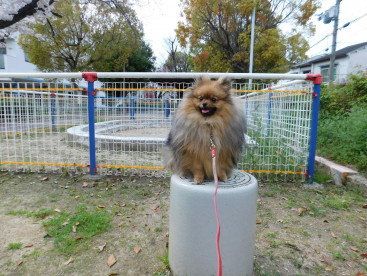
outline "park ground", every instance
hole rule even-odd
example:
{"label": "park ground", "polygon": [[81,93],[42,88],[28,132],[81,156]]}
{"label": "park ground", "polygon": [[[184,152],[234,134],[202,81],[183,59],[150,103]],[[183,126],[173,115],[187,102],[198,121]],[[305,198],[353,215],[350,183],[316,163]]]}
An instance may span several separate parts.
{"label": "park ground", "polygon": [[[79,176],[47,174],[24,174],[0,172],[0,275],[170,275],[168,255],[169,219],[169,178],[123,177],[107,177],[96,180],[89,180]],[[279,181],[260,181],[257,210],[254,275],[367,275],[367,198],[358,188],[336,187],[326,175],[318,174],[316,179],[322,186],[306,187],[299,182],[287,183]]]}

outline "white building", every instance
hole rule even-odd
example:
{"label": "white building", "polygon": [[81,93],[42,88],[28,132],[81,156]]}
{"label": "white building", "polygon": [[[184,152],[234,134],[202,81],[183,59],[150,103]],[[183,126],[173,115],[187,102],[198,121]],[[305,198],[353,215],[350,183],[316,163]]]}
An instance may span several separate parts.
{"label": "white building", "polygon": [[[348,75],[357,73],[360,71],[367,71],[367,42],[364,42],[346,47],[337,51],[336,52],[334,75],[334,81],[339,84],[346,83]],[[303,74],[307,74],[309,73],[314,74],[321,73],[323,77],[323,82],[328,82],[329,78],[330,54],[327,54],[319,56],[313,57],[302,63],[296,65],[291,68],[290,73]]]}
{"label": "white building", "polygon": [[[12,38],[7,38],[5,42],[5,47],[0,45],[0,73],[33,73],[40,72],[34,64],[30,63],[26,55],[21,48],[17,43],[18,39],[18,35],[16,35]],[[0,79],[0,81],[42,81],[38,79],[21,79],[23,80]]]}

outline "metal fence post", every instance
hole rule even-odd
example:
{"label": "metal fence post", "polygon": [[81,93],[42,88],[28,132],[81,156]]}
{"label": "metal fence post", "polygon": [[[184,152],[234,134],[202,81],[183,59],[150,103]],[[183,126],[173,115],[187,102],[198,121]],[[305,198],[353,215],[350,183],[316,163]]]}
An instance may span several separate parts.
{"label": "metal fence post", "polygon": [[51,95],[51,116],[52,126],[52,130],[55,130],[55,93],[52,92]]}
{"label": "metal fence post", "polygon": [[170,107],[169,98],[167,98],[166,101],[166,107],[165,114],[166,118],[168,118],[170,114]]}
{"label": "metal fence post", "polygon": [[133,120],[134,120],[135,110],[135,101],[134,99],[130,99],[130,119]]}
{"label": "metal fence post", "polygon": [[82,75],[84,79],[88,82],[88,114],[89,136],[89,144],[90,166],[90,171],[91,175],[95,175],[97,170],[96,163],[95,139],[95,120],[94,115],[95,117],[94,106],[94,83],[97,79],[97,73],[83,73]]}
{"label": "metal fence post", "polygon": [[320,103],[322,76],[321,74],[307,75],[307,80],[312,80],[314,83],[313,99],[311,120],[310,141],[309,154],[307,172],[308,179],[308,183],[312,184],[314,180],[315,157],[316,155],[317,133],[318,122]]}

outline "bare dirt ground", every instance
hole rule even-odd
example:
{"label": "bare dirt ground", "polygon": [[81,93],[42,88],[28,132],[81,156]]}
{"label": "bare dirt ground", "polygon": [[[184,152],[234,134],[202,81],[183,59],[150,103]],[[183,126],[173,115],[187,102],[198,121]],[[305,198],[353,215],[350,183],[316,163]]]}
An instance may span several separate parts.
{"label": "bare dirt ground", "polygon": [[[32,174],[17,174],[2,172],[0,178],[0,275],[172,275],[168,269],[167,246],[168,241],[169,179],[135,177],[113,178],[103,178],[97,181],[83,179],[79,176]],[[325,178],[325,186],[307,190],[301,184],[266,181],[259,183],[259,192],[256,231],[254,275],[367,275],[367,198],[358,190],[331,185]]]}

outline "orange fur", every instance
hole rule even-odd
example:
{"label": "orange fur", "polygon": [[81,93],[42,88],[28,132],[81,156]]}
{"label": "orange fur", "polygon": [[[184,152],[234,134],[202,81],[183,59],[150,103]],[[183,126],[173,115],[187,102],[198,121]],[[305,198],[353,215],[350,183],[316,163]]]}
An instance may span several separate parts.
{"label": "orange fur", "polygon": [[197,81],[193,89],[182,102],[179,108],[170,133],[168,138],[167,145],[171,152],[171,157],[166,164],[174,172],[186,176],[193,176],[196,183],[202,183],[205,178],[213,179],[212,160],[210,150],[210,141],[211,133],[213,138],[216,149],[218,175],[220,180],[226,181],[236,164],[241,154],[244,142],[245,122],[242,111],[234,101],[230,92],[230,82],[226,79],[220,79],[217,81],[213,81],[207,78],[203,78]]}

